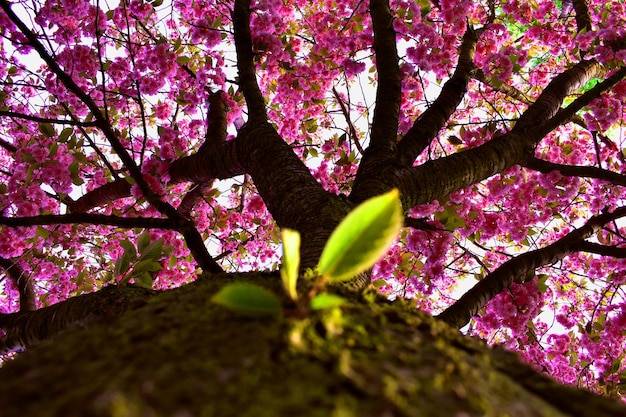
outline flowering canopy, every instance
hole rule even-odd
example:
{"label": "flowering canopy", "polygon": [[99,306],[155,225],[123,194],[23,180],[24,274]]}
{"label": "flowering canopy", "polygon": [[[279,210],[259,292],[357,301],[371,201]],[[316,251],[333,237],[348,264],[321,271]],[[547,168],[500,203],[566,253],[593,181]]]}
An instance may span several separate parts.
{"label": "flowering canopy", "polygon": [[2,312],[27,311],[97,289],[112,281],[164,289],[194,281],[199,268],[208,273],[278,268],[279,226],[297,229],[303,237],[303,265],[313,267],[330,232],[352,206],[392,188],[399,188],[406,217],[400,239],[370,273],[377,287],[391,296],[416,298],[419,307],[458,327],[470,324],[467,331],[520,350],[525,359],[562,381],[614,395],[624,392],[626,319],[626,231],[620,219],[626,215],[623,103],[626,99],[626,3],[594,0],[473,1],[465,0],[202,1],[0,0],[0,265],[3,275]]}

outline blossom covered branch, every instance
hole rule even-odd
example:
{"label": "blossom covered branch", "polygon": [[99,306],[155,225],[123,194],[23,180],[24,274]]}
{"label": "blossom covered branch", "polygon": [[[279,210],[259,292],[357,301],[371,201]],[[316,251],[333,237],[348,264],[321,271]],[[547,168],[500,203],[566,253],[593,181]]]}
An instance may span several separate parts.
{"label": "blossom covered branch", "polygon": [[[515,282],[523,282],[534,277],[534,271],[539,267],[552,264],[572,253],[583,250],[597,248],[597,246],[585,243],[585,239],[589,238],[607,224],[626,215],[626,207],[621,207],[610,213],[606,213],[595,216],[588,220],[586,224],[579,228],[575,229],[555,242],[543,248],[521,254],[507,261],[485,277],[481,281],[468,291],[457,301],[436,317],[452,326],[458,328],[465,326],[470,320],[474,316],[495,296],[506,289]],[[611,249],[607,247],[605,250],[607,254]]]}
{"label": "blossom covered branch", "polygon": [[473,60],[477,43],[481,31],[468,28],[464,34],[462,42],[459,48],[459,56],[456,69],[452,75],[443,86],[439,95],[435,101],[421,114],[401,140],[398,146],[398,156],[402,166],[411,166],[420,153],[428,146],[447,122],[465,95],[470,76],[475,73],[475,65]]}
{"label": "blossom covered branch", "polygon": [[193,223],[183,217],[169,204],[159,198],[145,180],[139,168],[119,139],[106,117],[102,113],[99,107],[90,96],[77,85],[70,75],[63,71],[55,59],[50,54],[36,36],[13,11],[10,4],[5,0],[1,0],[0,5],[8,17],[18,28],[60,81],[88,107],[96,121],[98,126],[122,161],[150,204],[163,214],[176,221],[179,226],[178,230],[184,236],[189,248],[200,266],[207,271],[215,273],[222,272],[221,268],[209,254],[199,233]]}

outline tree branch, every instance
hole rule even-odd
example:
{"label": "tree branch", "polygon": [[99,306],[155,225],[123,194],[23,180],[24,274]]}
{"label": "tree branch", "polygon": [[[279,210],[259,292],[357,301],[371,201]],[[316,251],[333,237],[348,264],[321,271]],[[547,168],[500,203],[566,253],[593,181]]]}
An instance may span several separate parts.
{"label": "tree branch", "polygon": [[397,148],[396,144],[399,112],[401,97],[401,84],[396,46],[396,38],[392,23],[393,21],[389,8],[388,0],[372,0],[370,4],[370,11],[373,23],[374,39],[374,47],[376,58],[376,67],[378,74],[378,84],[376,92],[376,101],[369,145],[364,152],[357,171],[349,198],[353,202],[357,204],[371,197],[382,193],[392,188],[384,171],[389,169],[397,158]]}
{"label": "tree branch", "polygon": [[110,285],[97,292],[74,297],[49,307],[45,307],[35,311],[31,311],[7,314],[0,314],[0,326],[5,332],[5,336],[0,339],[0,354],[4,354],[22,350],[34,346],[66,329],[78,326],[84,326],[96,320],[110,320],[128,310],[137,308],[145,304],[154,292],[143,288],[127,287],[119,287]]}
{"label": "tree branch", "polygon": [[575,246],[577,251],[584,252],[592,253],[604,256],[623,259],[626,258],[626,248],[623,247],[609,246],[587,241],[583,241]]}
{"label": "tree branch", "polygon": [[191,211],[197,202],[203,197],[205,192],[212,187],[212,181],[208,181],[196,184],[188,191],[178,206],[178,210],[181,215],[188,217]]}
{"label": "tree branch", "polygon": [[141,190],[147,201],[161,213],[176,221],[179,226],[177,230],[182,234],[194,258],[200,267],[206,271],[214,273],[222,272],[221,268],[208,253],[200,234],[191,221],[186,219],[177,212],[175,208],[155,194],[144,178],[137,164],[120,141],[106,117],[90,96],[77,85],[69,74],[62,70],[54,58],[46,49],[36,36],[21,20],[13,11],[10,4],[5,0],[0,0],[0,5],[12,22],[16,25],[32,46],[64,86],[81,100],[90,110],[94,117],[98,127],[103,133]]}
{"label": "tree branch", "polygon": [[439,228],[430,224],[424,219],[419,218],[421,219],[406,216],[403,223],[405,227],[409,227],[417,230],[436,231],[446,231],[446,229]]}
{"label": "tree branch", "polygon": [[543,248],[528,252],[510,259],[484,278],[464,294],[461,298],[436,317],[457,328],[465,326],[491,299],[515,282],[525,282],[529,274],[539,267],[554,263],[572,253],[583,250],[583,248],[590,249],[590,245],[583,244],[584,239],[588,238],[599,231],[608,223],[626,215],[626,207],[621,207],[610,213],[605,213],[592,217],[581,227],[572,231],[555,242]]}
{"label": "tree branch", "polygon": [[348,126],[348,132],[351,139],[354,143],[358,150],[363,156],[364,151],[359,141],[358,135],[355,127],[350,118],[350,113],[343,100],[339,94],[335,87],[333,87],[332,91],[343,115],[345,119]]}
{"label": "tree branch", "polygon": [[12,153],[14,153],[17,151],[17,147],[16,146],[1,138],[0,139],[0,147],[1,147]]}
{"label": "tree branch", "polygon": [[534,148],[543,137],[562,122],[568,120],[578,110],[570,108],[587,103],[618,82],[626,73],[626,68],[621,69],[612,76],[580,97],[563,110],[559,111],[561,103],[568,95],[601,69],[600,65],[594,61],[583,61],[555,77],[547,86],[539,97],[523,114],[511,131],[495,138],[475,148],[464,150],[448,156],[427,162],[420,166],[408,168],[394,172],[396,176],[395,185],[400,188],[404,206],[409,207],[430,202],[448,195],[453,192],[481,181],[516,164],[524,164],[530,158],[534,158]]}
{"label": "tree branch", "polygon": [[531,152],[529,135],[522,135],[514,131],[511,131],[502,136],[496,137],[478,147],[461,151],[442,158],[429,161],[419,166],[399,170],[396,174],[395,186],[399,187],[404,207],[409,208],[419,204],[424,204],[443,198],[460,189],[479,182],[487,178],[524,161]]}
{"label": "tree branch", "polygon": [[[172,162],[168,171],[170,178],[169,184],[176,184],[184,182],[205,183],[218,179],[226,179],[247,173],[239,161],[236,140],[232,140],[206,148],[200,153],[180,158]],[[95,207],[103,205],[113,200],[130,196],[131,186],[124,178],[105,184],[86,193],[68,206],[72,212],[85,212]]]}
{"label": "tree branch", "polygon": [[[209,109],[207,117],[207,126],[204,143],[200,147],[197,154],[209,157],[217,151],[217,147],[224,143],[227,137],[227,119],[228,107],[224,99],[224,91],[219,91],[214,93],[210,93],[208,99]],[[195,204],[202,198],[204,193],[212,186],[214,177],[210,179],[198,182],[185,196],[179,205],[178,212],[183,216],[188,217]]]}
{"label": "tree branch", "polygon": [[600,179],[611,183],[615,185],[626,186],[626,176],[615,172],[592,166],[576,166],[554,163],[536,158],[533,157],[528,160],[522,165],[530,169],[544,173],[549,173],[553,171],[557,171],[566,176],[573,176]]}
{"label": "tree branch", "polygon": [[577,29],[579,33],[584,30],[588,31],[592,29],[590,13],[587,4],[585,0],[571,0],[571,2],[575,11],[575,17],[577,25]]}
{"label": "tree branch", "polygon": [[70,213],[61,215],[48,215],[21,217],[10,217],[0,216],[0,225],[4,225],[10,227],[17,227],[43,225],[70,224],[104,225],[125,228],[138,228],[153,229],[178,230],[180,226],[177,222],[171,219],[157,218],[145,218],[143,217],[131,218],[108,215],[85,213]]}
{"label": "tree branch", "polygon": [[208,98],[209,108],[207,119],[207,126],[204,143],[201,146],[198,153],[202,153],[206,150],[211,149],[213,145],[219,144],[225,141],[227,136],[227,119],[228,107],[224,99],[223,94],[225,94],[222,90],[214,93],[210,93]]}
{"label": "tree branch", "polygon": [[120,198],[125,198],[130,196],[131,186],[129,182],[123,178],[105,184],[86,193],[76,200],[71,202],[66,203],[70,211],[76,213],[83,213],[93,208]]}
{"label": "tree branch", "polygon": [[249,121],[260,122],[267,121],[267,117],[264,98],[259,88],[256,78],[256,73],[253,56],[254,57],[252,41],[250,29],[250,0],[236,0],[234,5],[233,14],[234,36],[237,59],[237,65],[239,73],[239,85],[244,95],[248,109],[248,113]]}
{"label": "tree branch", "polygon": [[542,127],[543,132],[549,132],[562,124],[566,123],[572,119],[578,111],[589,104],[594,100],[600,97],[602,93],[607,91],[621,81],[626,77],[626,67],[620,67],[620,69],[615,72],[604,81],[596,85],[591,89],[580,96],[566,107],[559,110],[553,117],[546,121]]}
{"label": "tree branch", "polygon": [[542,131],[538,132],[542,137],[556,127],[551,123],[546,123],[558,113],[565,98],[601,71],[601,64],[594,60],[588,61],[582,61],[558,75],[549,83],[541,94],[532,105],[529,106],[519,119],[514,128],[520,132],[537,131],[537,126],[547,126]]}
{"label": "tree branch", "polygon": [[398,144],[398,156],[402,165],[408,167],[412,165],[415,160],[429,145],[452,115],[465,95],[470,77],[475,73],[475,66],[473,60],[479,33],[468,27],[464,35],[460,48],[457,66],[451,78],[444,84],[440,94],[430,107],[422,113]]}
{"label": "tree branch", "polygon": [[369,148],[376,149],[378,153],[382,152],[395,154],[395,148],[398,125],[401,96],[401,83],[396,42],[396,34],[392,24],[393,20],[390,11],[388,0],[371,0],[370,5],[370,12],[373,24],[374,46],[378,79],[374,113],[371,131],[371,136]]}
{"label": "tree branch", "polygon": [[96,121],[89,122],[83,122],[71,119],[65,119],[67,120],[49,118],[26,114],[9,111],[0,111],[0,117],[17,118],[32,121],[43,123],[57,124],[61,124],[73,126],[94,127],[98,126]]}
{"label": "tree branch", "polygon": [[22,269],[17,260],[0,257],[0,268],[4,269],[6,274],[17,286],[20,297],[20,312],[33,311],[36,309],[36,298],[32,278]]}

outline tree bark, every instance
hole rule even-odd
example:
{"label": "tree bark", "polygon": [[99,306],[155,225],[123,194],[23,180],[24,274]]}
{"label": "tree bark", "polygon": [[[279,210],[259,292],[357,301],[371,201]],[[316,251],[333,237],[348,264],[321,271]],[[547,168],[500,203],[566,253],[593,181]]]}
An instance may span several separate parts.
{"label": "tree bark", "polygon": [[278,276],[253,274],[230,277],[224,274],[155,296],[145,304],[112,321],[87,324],[84,328],[61,334],[8,362],[0,370],[0,409],[4,415],[81,417],[100,416],[397,416],[443,417],[452,416],[617,416],[626,413],[622,404],[586,392],[564,387],[522,365],[514,355],[499,349],[492,350],[477,340],[464,337],[447,325],[419,312],[407,301],[389,302],[373,293],[368,293],[339,310],[329,310],[302,318],[276,317],[258,318],[242,317],[210,302],[210,298],[226,280],[250,281],[281,292]]}

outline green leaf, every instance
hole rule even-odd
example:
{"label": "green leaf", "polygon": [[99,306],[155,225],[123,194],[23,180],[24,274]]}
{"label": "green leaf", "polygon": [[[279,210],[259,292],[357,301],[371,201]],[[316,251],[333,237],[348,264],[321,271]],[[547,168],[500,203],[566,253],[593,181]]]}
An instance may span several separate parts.
{"label": "green leaf", "polygon": [[74,131],[74,129],[70,127],[69,127],[62,130],[58,137],[58,141],[62,143],[66,142],[67,140],[71,135]]}
{"label": "green leaf", "polygon": [[316,310],[332,308],[338,307],[347,303],[347,300],[337,295],[328,293],[323,293],[317,295],[311,299],[310,306],[311,310]]}
{"label": "green leaf", "polygon": [[464,227],[466,223],[465,223],[464,219],[459,216],[457,212],[456,206],[447,206],[443,212],[439,212],[435,213],[435,218],[441,222],[445,227],[449,231],[453,231],[459,228]]}
{"label": "green leaf", "polygon": [[79,163],[75,160],[70,163],[70,164],[68,168],[70,173],[70,175],[73,181],[73,184],[78,185],[84,184],[84,180],[80,177],[79,172],[80,174],[80,168]]}
{"label": "green leaf", "polygon": [[319,273],[331,282],[349,280],[355,275],[368,269],[385,254],[402,226],[402,211],[397,188],[387,193],[370,199],[361,204],[346,217],[332,233],[321,255],[318,267]]}
{"label": "green leaf", "polygon": [[40,236],[44,239],[45,239],[49,238],[50,234],[50,232],[46,229],[41,226],[37,226],[36,231],[36,236]]}
{"label": "green leaf", "polygon": [[56,131],[52,125],[53,124],[40,122],[38,125],[39,129],[40,132],[46,137],[52,137],[56,135]]}
{"label": "green leaf", "polygon": [[136,273],[138,275],[145,272],[155,272],[159,271],[163,268],[160,263],[150,259],[146,259],[148,260],[143,260],[138,262],[134,264],[133,269],[133,277]]}
{"label": "green leaf", "polygon": [[150,235],[148,231],[144,231],[139,237],[137,243],[137,249],[139,253],[143,253],[146,247],[150,244],[151,240]]}
{"label": "green leaf", "polygon": [[136,259],[136,252],[135,248],[133,244],[127,240],[124,240],[119,243],[125,249],[122,255],[117,259],[114,270],[115,276],[121,275],[127,272],[129,269],[130,262],[135,261]]}
{"label": "green leaf", "polygon": [[299,249],[300,251],[300,235],[298,231],[289,229],[281,229],[281,236],[283,244],[283,255],[282,264],[280,270],[281,277],[284,288],[287,293],[292,300],[297,300],[296,284],[298,279],[298,275],[300,260]]}
{"label": "green leaf", "polygon": [[109,271],[107,271],[104,276],[102,280],[105,283],[109,282],[113,280],[113,276],[111,272]]}
{"label": "green leaf", "polygon": [[190,57],[186,56],[179,56],[176,60],[177,63],[181,65],[185,65],[189,63],[190,59]]}
{"label": "green leaf", "polygon": [[388,283],[384,280],[385,279],[379,278],[372,282],[372,284],[374,287],[374,288],[378,289],[382,287]]}
{"label": "green leaf", "polygon": [[153,278],[152,277],[148,272],[144,272],[144,273],[137,276],[133,276],[134,280],[134,284],[139,287],[150,289],[152,289],[153,282]]}
{"label": "green leaf", "polygon": [[281,303],[279,298],[275,294],[268,290],[259,286],[247,283],[234,283],[224,287],[210,299],[212,302],[227,308],[238,313],[251,316],[276,315],[280,313],[281,309]]}
{"label": "green leaf", "polygon": [[56,142],[54,143],[53,143],[49,150],[49,155],[47,156],[51,157],[55,156],[58,150],[58,143]]}
{"label": "green leaf", "polygon": [[160,238],[142,249],[140,252],[140,256],[139,260],[154,260],[160,258],[163,253],[163,242],[162,238]]}

